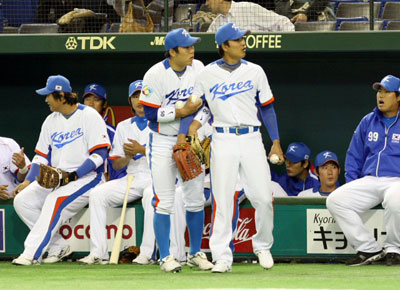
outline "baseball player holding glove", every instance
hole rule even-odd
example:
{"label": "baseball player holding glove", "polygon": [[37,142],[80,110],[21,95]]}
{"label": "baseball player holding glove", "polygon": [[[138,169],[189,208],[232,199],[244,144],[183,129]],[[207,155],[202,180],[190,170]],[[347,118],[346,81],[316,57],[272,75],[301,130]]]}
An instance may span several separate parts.
{"label": "baseball player holding glove", "polygon": [[210,240],[210,247],[215,265],[211,272],[219,273],[230,272],[232,268],[233,256],[229,246],[232,236],[232,216],[236,181],[239,173],[247,197],[255,209],[255,220],[257,232],[252,239],[254,252],[258,257],[261,266],[266,269],[272,268],[274,263],[270,252],[273,242],[272,230],[273,226],[272,189],[269,165],[259,129],[261,124],[258,115],[259,109],[273,143],[270,154],[277,154],[279,158],[278,162],[282,164],[284,159],[279,139],[279,134],[275,112],[272,104],[274,100],[265,73],[261,67],[242,59],[246,53],[246,46],[244,37],[249,31],[241,30],[231,22],[220,27],[216,34],[216,39],[222,59],[216,61],[206,66],[197,78],[193,94],[201,96],[208,106],[214,119],[212,126],[214,130],[211,145],[211,161],[210,166],[212,189],[215,203],[214,216],[212,223],[212,232]]}
{"label": "baseball player holding glove", "polygon": [[[369,264],[386,256],[386,265],[400,264],[400,150],[399,146],[400,140],[399,104],[400,100],[400,79],[391,75],[382,78],[381,83],[375,83],[372,88],[377,91],[377,107],[363,118],[354,132],[346,157],[345,168],[346,183],[331,193],[327,200],[327,206],[330,212],[342,230],[350,244],[357,252],[356,256],[346,262],[347,265],[354,266]],[[386,230],[387,234],[383,249],[364,225],[360,215],[379,204],[383,205]]]}
{"label": "baseball player holding glove", "polygon": [[[194,58],[194,46],[200,39],[196,37],[192,37],[183,29],[176,29],[168,33],[165,39],[166,59],[156,64],[147,71],[144,77],[140,103],[144,105],[145,114],[149,122],[150,131],[149,142],[146,151],[152,176],[154,189],[154,205],[155,209],[154,224],[154,229],[160,253],[161,263],[161,269],[166,272],[177,272],[181,271],[181,266],[170,252],[169,240],[171,223],[170,216],[173,212],[176,186],[176,178],[183,178],[178,172],[177,165],[173,158],[173,154],[187,150],[185,137],[184,133],[178,140],[181,118],[196,112],[202,104],[200,100],[196,103],[188,100],[193,91],[196,76],[203,67],[202,63]],[[200,250],[204,218],[203,176],[201,174],[194,178],[183,183],[186,215],[191,244],[188,260],[190,264],[204,270],[212,269],[212,265]],[[177,106],[178,102],[182,103],[186,102],[181,108]],[[197,170],[196,174],[202,172]]]}
{"label": "baseball player holding glove", "polygon": [[90,190],[101,182],[104,170],[104,160],[107,155],[107,150],[111,147],[104,122],[99,114],[92,108],[79,104],[77,96],[73,93],[69,80],[60,75],[48,77],[46,87],[36,91],[39,95],[46,96],[45,101],[53,113],[49,115],[43,123],[40,135],[35,150],[36,154],[33,159],[32,166],[25,181],[17,188],[14,203],[15,210],[19,216],[31,230],[26,239],[24,252],[11,262],[16,265],[30,265],[39,263],[49,247],[48,263],[53,263],[71,253],[69,246],[58,247],[62,242],[53,240],[53,237],[60,239],[60,234],[56,235],[61,224],[76,214],[87,204]]}

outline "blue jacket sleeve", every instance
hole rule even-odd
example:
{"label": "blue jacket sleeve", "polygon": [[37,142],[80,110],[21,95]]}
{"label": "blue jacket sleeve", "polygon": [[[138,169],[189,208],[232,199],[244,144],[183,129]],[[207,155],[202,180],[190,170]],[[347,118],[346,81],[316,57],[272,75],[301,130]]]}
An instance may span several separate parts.
{"label": "blue jacket sleeve", "polygon": [[350,182],[361,177],[362,170],[365,160],[364,140],[365,134],[364,123],[362,120],[359,124],[354,133],[348,149],[347,151],[345,163],[345,175],[346,183]]}
{"label": "blue jacket sleeve", "polygon": [[157,122],[157,120],[158,108],[154,108],[149,106],[143,105],[144,109],[145,115],[148,120],[153,122]]}
{"label": "blue jacket sleeve", "polygon": [[272,103],[270,104],[265,106],[261,106],[260,109],[260,113],[265,126],[266,126],[268,132],[272,141],[275,140],[280,139],[276,115],[273,104]]}

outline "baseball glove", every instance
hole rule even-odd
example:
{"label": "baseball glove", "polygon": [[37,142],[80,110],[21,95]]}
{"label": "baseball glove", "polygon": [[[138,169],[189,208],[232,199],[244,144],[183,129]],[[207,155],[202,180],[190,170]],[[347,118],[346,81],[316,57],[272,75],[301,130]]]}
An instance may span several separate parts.
{"label": "baseball glove", "polygon": [[193,151],[188,143],[184,143],[182,144],[178,144],[173,147],[173,158],[177,165],[177,167],[181,175],[183,181],[187,181],[192,179],[196,177],[202,173],[201,162]]}
{"label": "baseball glove", "polygon": [[190,145],[191,150],[193,151],[202,164],[206,163],[205,162],[205,156],[204,151],[202,145],[199,140],[197,136],[186,136],[186,140]]}
{"label": "baseball glove", "polygon": [[49,166],[44,164],[40,164],[40,174],[36,179],[40,186],[50,189],[50,188],[54,189],[60,186],[60,185],[63,175],[62,171],[60,169]]}
{"label": "baseball glove", "polygon": [[132,264],[132,260],[136,258],[140,253],[140,248],[136,246],[130,246],[130,247],[122,251],[120,254],[119,264]]}
{"label": "baseball glove", "polygon": [[204,160],[203,164],[205,164],[205,169],[208,169],[210,166],[210,145],[211,139],[207,137],[206,139],[205,137],[201,143],[201,145],[203,152],[204,156]]}

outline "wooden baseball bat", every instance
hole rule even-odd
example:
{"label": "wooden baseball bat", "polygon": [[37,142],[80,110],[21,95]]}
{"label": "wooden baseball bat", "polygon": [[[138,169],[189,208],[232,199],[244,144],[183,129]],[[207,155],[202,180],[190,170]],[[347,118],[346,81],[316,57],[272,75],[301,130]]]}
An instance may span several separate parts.
{"label": "wooden baseball bat", "polygon": [[116,235],[114,240],[111,257],[109,263],[110,264],[118,264],[119,255],[122,242],[122,237],[124,222],[125,220],[128,197],[132,181],[133,181],[133,175],[129,174],[127,178],[127,185],[122,210],[119,224]]}

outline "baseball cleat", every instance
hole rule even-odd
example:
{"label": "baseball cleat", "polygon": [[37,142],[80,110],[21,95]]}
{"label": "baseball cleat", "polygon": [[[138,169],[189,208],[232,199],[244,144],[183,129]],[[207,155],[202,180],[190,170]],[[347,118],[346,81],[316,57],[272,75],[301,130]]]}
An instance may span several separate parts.
{"label": "baseball cleat", "polygon": [[356,256],[353,258],[345,262],[346,265],[351,266],[357,266],[370,264],[384,257],[387,254],[383,250],[376,252],[372,253],[362,252],[361,251],[357,252]]}
{"label": "baseball cleat", "polygon": [[386,256],[385,264],[388,266],[396,265],[400,265],[400,254],[390,252],[392,253],[387,253]]}
{"label": "baseball cleat", "polygon": [[232,269],[231,265],[228,265],[228,263],[221,261],[217,261],[215,265],[212,269],[212,273],[222,273],[231,272],[232,270]]}
{"label": "baseball cleat", "polygon": [[139,256],[135,258],[132,262],[133,264],[144,265],[151,265],[156,264],[156,261],[149,258],[143,255],[139,255]]}
{"label": "baseball cleat", "polygon": [[211,270],[214,266],[212,263],[207,260],[207,256],[203,252],[199,252],[194,255],[190,255],[189,253],[187,260],[187,265],[190,267],[197,267],[202,270]]}
{"label": "baseball cleat", "polygon": [[173,256],[174,255],[170,255],[165,258],[161,260],[160,267],[164,272],[168,272],[177,273],[181,272],[181,265],[176,260]]}
{"label": "baseball cleat", "polygon": [[256,254],[258,257],[260,266],[261,266],[266,269],[271,269],[274,265],[273,257],[272,256],[269,250],[263,250],[265,251],[261,251]]}
{"label": "baseball cleat", "polygon": [[105,259],[101,259],[92,255],[90,255],[78,260],[78,264],[79,263],[83,265],[105,265],[109,263],[109,261]]}
{"label": "baseball cleat", "polygon": [[43,263],[47,264],[54,263],[61,261],[72,253],[72,251],[69,245],[68,245],[60,251],[56,253],[47,255],[47,258],[43,259]]}
{"label": "baseball cleat", "polygon": [[24,257],[21,255],[20,256],[12,261],[12,263],[13,265],[22,266],[39,265],[39,262],[36,260],[29,259]]}

